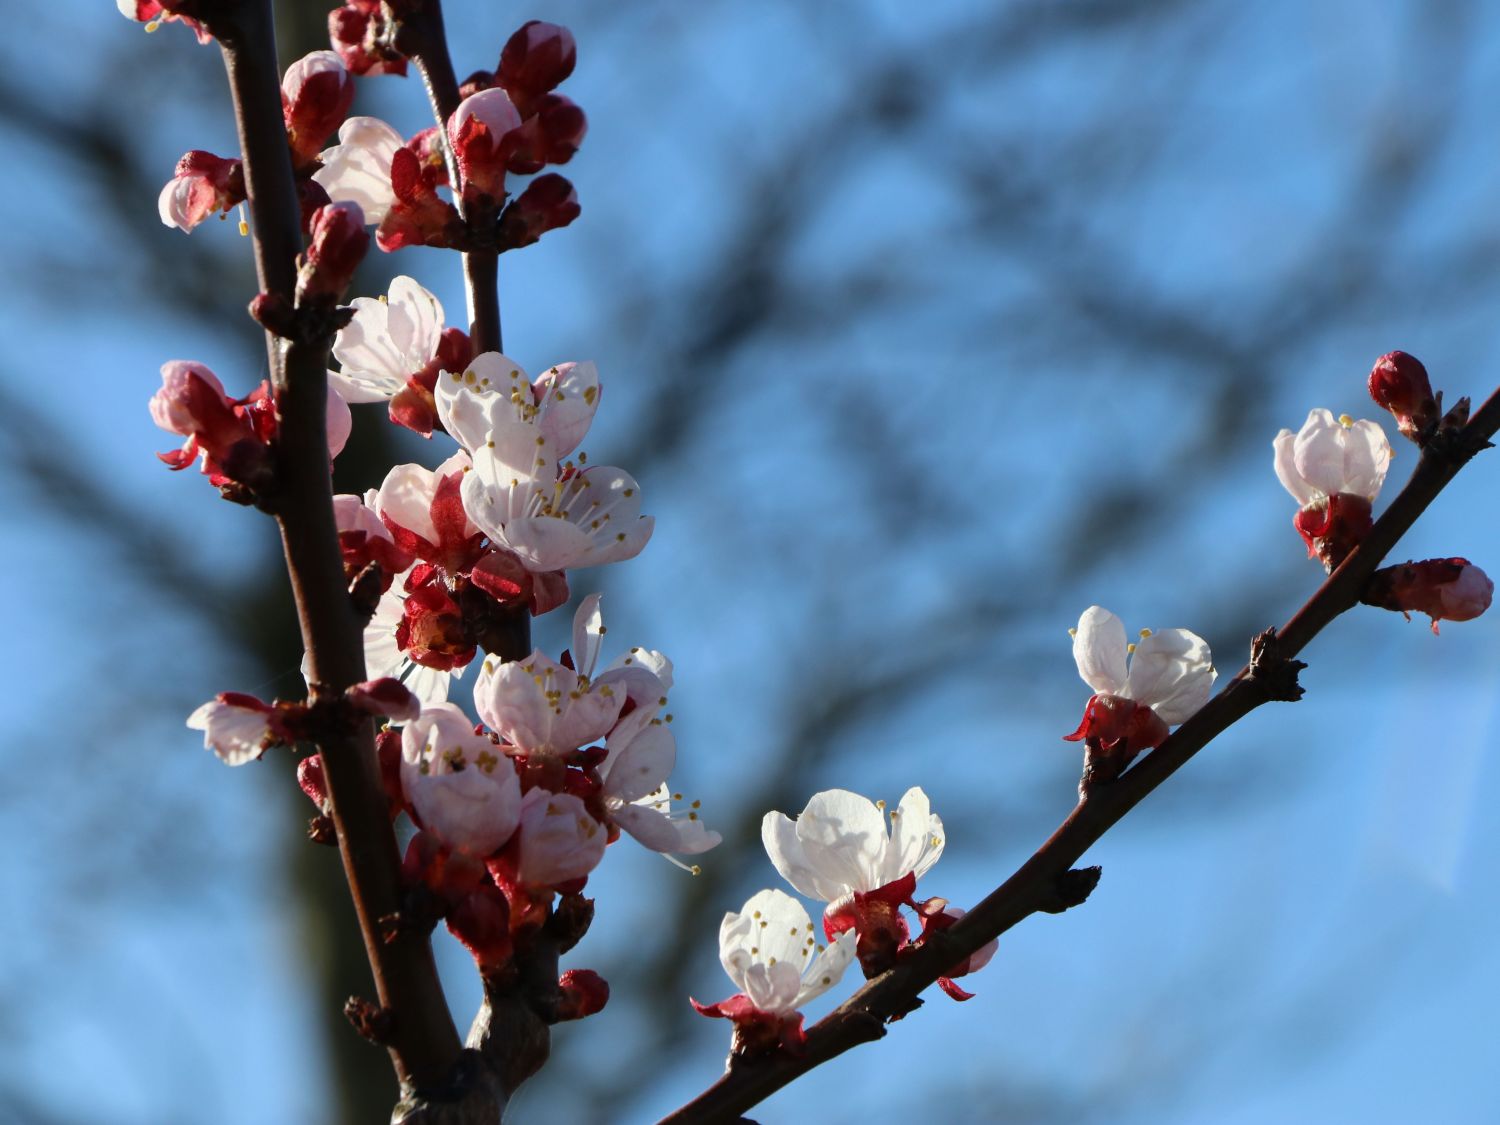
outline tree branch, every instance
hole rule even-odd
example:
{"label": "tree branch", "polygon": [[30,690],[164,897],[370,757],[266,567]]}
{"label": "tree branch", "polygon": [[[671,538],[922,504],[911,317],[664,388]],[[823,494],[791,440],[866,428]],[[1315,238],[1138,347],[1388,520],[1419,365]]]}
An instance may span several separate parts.
{"label": "tree branch", "polygon": [[[462,1048],[444,998],[427,936],[399,927],[390,941],[388,920],[399,914],[402,896],[399,857],[378,770],[371,723],[365,720],[347,734],[327,738],[319,747],[343,861],[388,1031],[384,1039],[403,1089],[445,1087],[460,1062]],[[346,589],[333,511],[325,425],[328,340],[286,344],[266,334],[279,418],[275,496],[269,498],[280,529],[314,695],[336,694],[365,678],[362,629]],[[269,0],[222,0],[204,19],[221,44],[234,105],[251,213],[255,262],[262,291],[291,303],[302,240],[299,205],[285,131]]]}
{"label": "tree branch", "polygon": [[920,1006],[919,994],[978,948],[1037,911],[1055,912],[1083,901],[1068,872],[1095,842],[1203,747],[1263,702],[1296,698],[1294,657],[1340,614],[1357,604],[1360,593],[1382,560],[1454,476],[1500,429],[1500,392],[1498,388],[1453,440],[1428,446],[1407,484],[1365,538],[1281,629],[1256,637],[1251,660],[1222,691],[1151,753],[1113,782],[1092,787],[1048,840],[1012,875],[949,930],[934,935],[893,968],[875,978],[808,1031],[805,1049],[795,1055],[785,1051],[749,1060],[731,1058],[727,1073],[699,1096],[663,1119],[660,1125],[738,1121],[741,1113],[808,1071],[859,1044],[882,1038],[885,1024]]}
{"label": "tree branch", "polygon": [[[456,204],[467,221],[473,219],[462,198],[458,172],[447,138],[447,123],[460,103],[458,84],[448,49],[440,0],[424,0],[418,11],[403,17],[397,41],[400,47],[418,67],[443,139],[443,148]],[[462,255],[471,338],[475,354],[504,350],[498,291],[498,253],[493,250],[469,250]],[[489,226],[492,231],[494,215],[487,215]]]}

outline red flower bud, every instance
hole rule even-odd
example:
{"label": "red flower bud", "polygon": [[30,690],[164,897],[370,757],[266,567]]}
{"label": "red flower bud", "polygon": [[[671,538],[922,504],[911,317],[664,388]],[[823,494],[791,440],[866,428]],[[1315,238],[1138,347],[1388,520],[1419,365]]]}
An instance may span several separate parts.
{"label": "red flower bud", "polygon": [[370,239],[365,226],[363,212],[357,203],[345,202],[321,207],[314,213],[311,224],[311,243],[299,259],[297,298],[299,304],[309,298],[325,297],[337,300],[349,286],[353,274],[368,250]]}
{"label": "red flower bud", "polygon": [[1368,386],[1372,399],[1396,418],[1401,434],[1413,441],[1421,442],[1436,423],[1440,412],[1439,402],[1434,396],[1426,369],[1419,360],[1405,352],[1395,351],[1379,357],[1369,376]]}
{"label": "red flower bud", "polygon": [[247,198],[241,161],[226,159],[205,151],[195,150],[185,154],[176,165],[173,177],[164,187],[159,197],[159,213],[163,224],[189,231],[216,211],[227,212]]}
{"label": "red flower bud", "polygon": [[577,218],[581,211],[573,185],[562,175],[550,173],[534,179],[521,195],[506,207],[499,220],[498,243],[502,251],[523,247],[534,243],[547,231],[567,226]]}
{"label": "red flower bud", "polygon": [[495,77],[499,85],[506,89],[523,113],[530,114],[530,101],[555,88],[571,74],[576,64],[576,43],[570,31],[558,25],[534,20],[525,24],[512,35],[503,48]]}
{"label": "red flower bud", "polygon": [[506,147],[502,143],[503,138],[521,124],[521,118],[507,93],[500,89],[488,89],[470,96],[460,104],[448,122],[448,133],[462,180],[462,189],[466,199],[485,194],[497,202],[505,197]]}
{"label": "red flower bud", "polygon": [[348,113],[354,97],[354,82],[337,54],[331,51],[315,51],[300,59],[288,68],[282,82],[282,107],[294,166],[301,168],[313,162],[327,138],[335,132]]}
{"label": "red flower bud", "polygon": [[333,10],[329,16],[330,41],[350,74],[363,76],[385,74],[405,76],[407,68],[407,59],[393,45],[394,25],[386,16],[380,0],[347,0],[343,7]]}
{"label": "red flower bud", "polygon": [[560,999],[557,1017],[558,1022],[580,1019],[595,1014],[605,1008],[610,992],[608,983],[595,971],[586,969],[572,969],[563,973],[559,980]]}
{"label": "red flower bud", "polygon": [[568,162],[577,151],[587,131],[587,122],[583,111],[569,99],[561,95],[547,94],[537,104],[536,111],[518,128],[511,131],[504,139],[508,171],[518,174],[533,174],[548,164],[562,164]]}
{"label": "red flower bud", "polygon": [[1407,563],[1380,569],[1373,574],[1361,600],[1368,604],[1403,613],[1409,620],[1411,611],[1425,613],[1431,618],[1432,632],[1437,633],[1439,620],[1467,621],[1480,616],[1491,606],[1494,585],[1483,570],[1461,557]]}

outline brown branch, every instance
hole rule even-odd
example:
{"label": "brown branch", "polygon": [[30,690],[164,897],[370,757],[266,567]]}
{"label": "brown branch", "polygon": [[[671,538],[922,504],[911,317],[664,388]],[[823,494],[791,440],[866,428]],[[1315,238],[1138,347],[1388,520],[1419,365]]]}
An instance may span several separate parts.
{"label": "brown branch", "polygon": [[[398,47],[413,60],[421,74],[437,123],[443,135],[443,148],[456,204],[471,227],[487,223],[492,238],[494,214],[471,215],[462,198],[458,171],[446,138],[447,123],[460,103],[459,88],[448,49],[440,0],[424,0],[417,11],[403,17],[397,37]],[[471,249],[464,252],[464,273],[472,342],[475,354],[504,350],[498,291],[498,253],[492,249]]]}
{"label": "brown branch", "polygon": [[[462,1048],[443,994],[427,936],[402,929],[388,941],[381,920],[398,915],[402,898],[398,852],[379,775],[370,722],[345,735],[326,739],[319,747],[345,871],[357,912],[387,1033],[383,1037],[403,1089],[445,1087],[461,1060]],[[365,678],[361,624],[347,593],[332,507],[325,422],[328,339],[284,344],[268,332],[267,343],[280,420],[275,494],[268,500],[279,524],[314,694],[336,693]],[[255,262],[262,291],[289,303],[293,300],[297,257],[302,247],[299,206],[282,113],[270,0],[222,0],[204,18],[221,44],[233,100],[251,209]]]}
{"label": "brown branch", "polygon": [[1281,630],[1271,630],[1256,639],[1251,660],[1222,691],[1142,761],[1113,782],[1092,787],[1049,839],[1010,877],[947,932],[935,935],[893,968],[875,978],[807,1032],[806,1048],[797,1054],[782,1052],[752,1060],[733,1059],[726,1073],[698,1097],[663,1119],[661,1125],[737,1121],[742,1113],[809,1070],[859,1044],[882,1038],[885,1024],[920,1005],[919,994],[975,950],[1037,911],[1057,912],[1083,900],[1068,873],[1094,843],[1203,747],[1263,702],[1296,698],[1294,657],[1332,620],[1355,605],[1372,572],[1465,463],[1500,430],[1500,392],[1498,388],[1453,441],[1425,450],[1409,482],[1365,538]]}

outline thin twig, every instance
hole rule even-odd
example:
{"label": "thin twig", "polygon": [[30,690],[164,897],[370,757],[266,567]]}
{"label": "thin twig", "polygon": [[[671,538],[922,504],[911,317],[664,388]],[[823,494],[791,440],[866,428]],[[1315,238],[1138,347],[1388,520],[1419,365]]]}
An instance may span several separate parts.
{"label": "thin twig", "polygon": [[[448,49],[440,0],[425,0],[417,11],[403,17],[397,42],[416,65],[422,77],[439,128],[443,133],[443,145],[456,203],[466,220],[471,219],[459,190],[459,176],[446,137],[447,124],[460,103],[459,87]],[[498,255],[495,251],[474,249],[464,252],[464,272],[471,341],[476,354],[503,351],[503,337],[498,294]]]}
{"label": "thin twig", "polygon": [[1329,622],[1354,605],[1372,572],[1465,463],[1500,430],[1500,392],[1497,388],[1453,443],[1424,453],[1408,483],[1364,539],[1285,625],[1258,638],[1251,663],[1242,668],[1221,692],[1144,759],[1113,782],[1092,788],[1048,840],[1011,876],[948,931],[935,935],[893,968],[866,983],[858,992],[808,1031],[805,1048],[795,1054],[784,1051],[750,1060],[733,1060],[725,1074],[699,1096],[663,1119],[659,1125],[739,1121],[742,1113],[809,1070],[859,1044],[882,1038],[885,1024],[917,1007],[919,994],[968,955],[1035,912],[1060,910],[1080,900],[1068,898],[1067,873],[1097,840],[1209,742],[1265,701],[1294,698],[1291,661]]}

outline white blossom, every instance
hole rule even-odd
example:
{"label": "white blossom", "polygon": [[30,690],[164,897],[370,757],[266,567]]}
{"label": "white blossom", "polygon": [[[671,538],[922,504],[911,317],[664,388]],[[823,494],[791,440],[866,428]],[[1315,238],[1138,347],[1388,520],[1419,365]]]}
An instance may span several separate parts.
{"label": "white blossom", "polygon": [[602,859],[607,843],[607,832],[588,812],[582,800],[575,795],[554,793],[542,788],[533,788],[522,799],[518,875],[521,882],[533,886],[549,886],[583,877],[592,871]]}
{"label": "white blossom", "polygon": [[778,812],[767,813],[762,824],[762,839],[774,867],[797,891],[830,904],[853,892],[867,893],[915,873],[918,878],[934,865],[945,847],[941,818],[932,813],[924,790],[914,787],[905,793],[898,808],[890,813],[889,829],[883,808],[857,794],[839,788],[815,794],[795,821]]}
{"label": "white blossom", "polygon": [[756,1010],[785,1017],[837,984],[855,955],[856,933],[848,929],[827,947],[819,950],[812,921],[801,904],[781,890],[765,889],[752,896],[738,913],[726,912],[719,930],[720,961],[732,982]]}
{"label": "white blossom", "polygon": [[424,707],[419,717],[402,728],[402,787],[424,828],[449,845],[481,857],[491,855],[508,841],[520,823],[521,790],[513,764],[488,736],[476,734],[470,720],[454,704],[440,703]]}
{"label": "white blossom", "polygon": [[1130,652],[1123,623],[1116,615],[1098,606],[1090,606],[1081,616],[1073,638],[1073,652],[1080,676],[1095,693],[1127,699],[1152,709],[1167,725],[1178,725],[1202,707],[1208,698],[1217,675],[1207,642],[1185,628],[1146,631]]}
{"label": "white blossom", "polygon": [[1282,484],[1303,508],[1321,507],[1329,497],[1340,493],[1354,495],[1373,503],[1381,488],[1391,460],[1391,447],[1379,425],[1370,420],[1352,421],[1346,415],[1336,419],[1328,409],[1317,408],[1310,411],[1306,421],[1297,434],[1284,428],[1274,440],[1274,468]]}
{"label": "white blossom", "polygon": [[328,194],[332,202],[353,202],[361,206],[367,225],[379,225],[395,201],[390,172],[394,153],[404,145],[403,137],[388,124],[374,117],[356,116],[347,119],[339,128],[338,144],[321,153],[322,166],[312,177]]}
{"label": "white blossom", "polygon": [[436,356],[444,326],[444,311],[436,297],[409,276],[398,276],[392,280],[387,299],[362,297],[353,300],[354,318],[336,335],[332,350],[343,370],[329,373],[328,379],[348,404],[389,400],[405,388],[410,378],[423,371]]}

